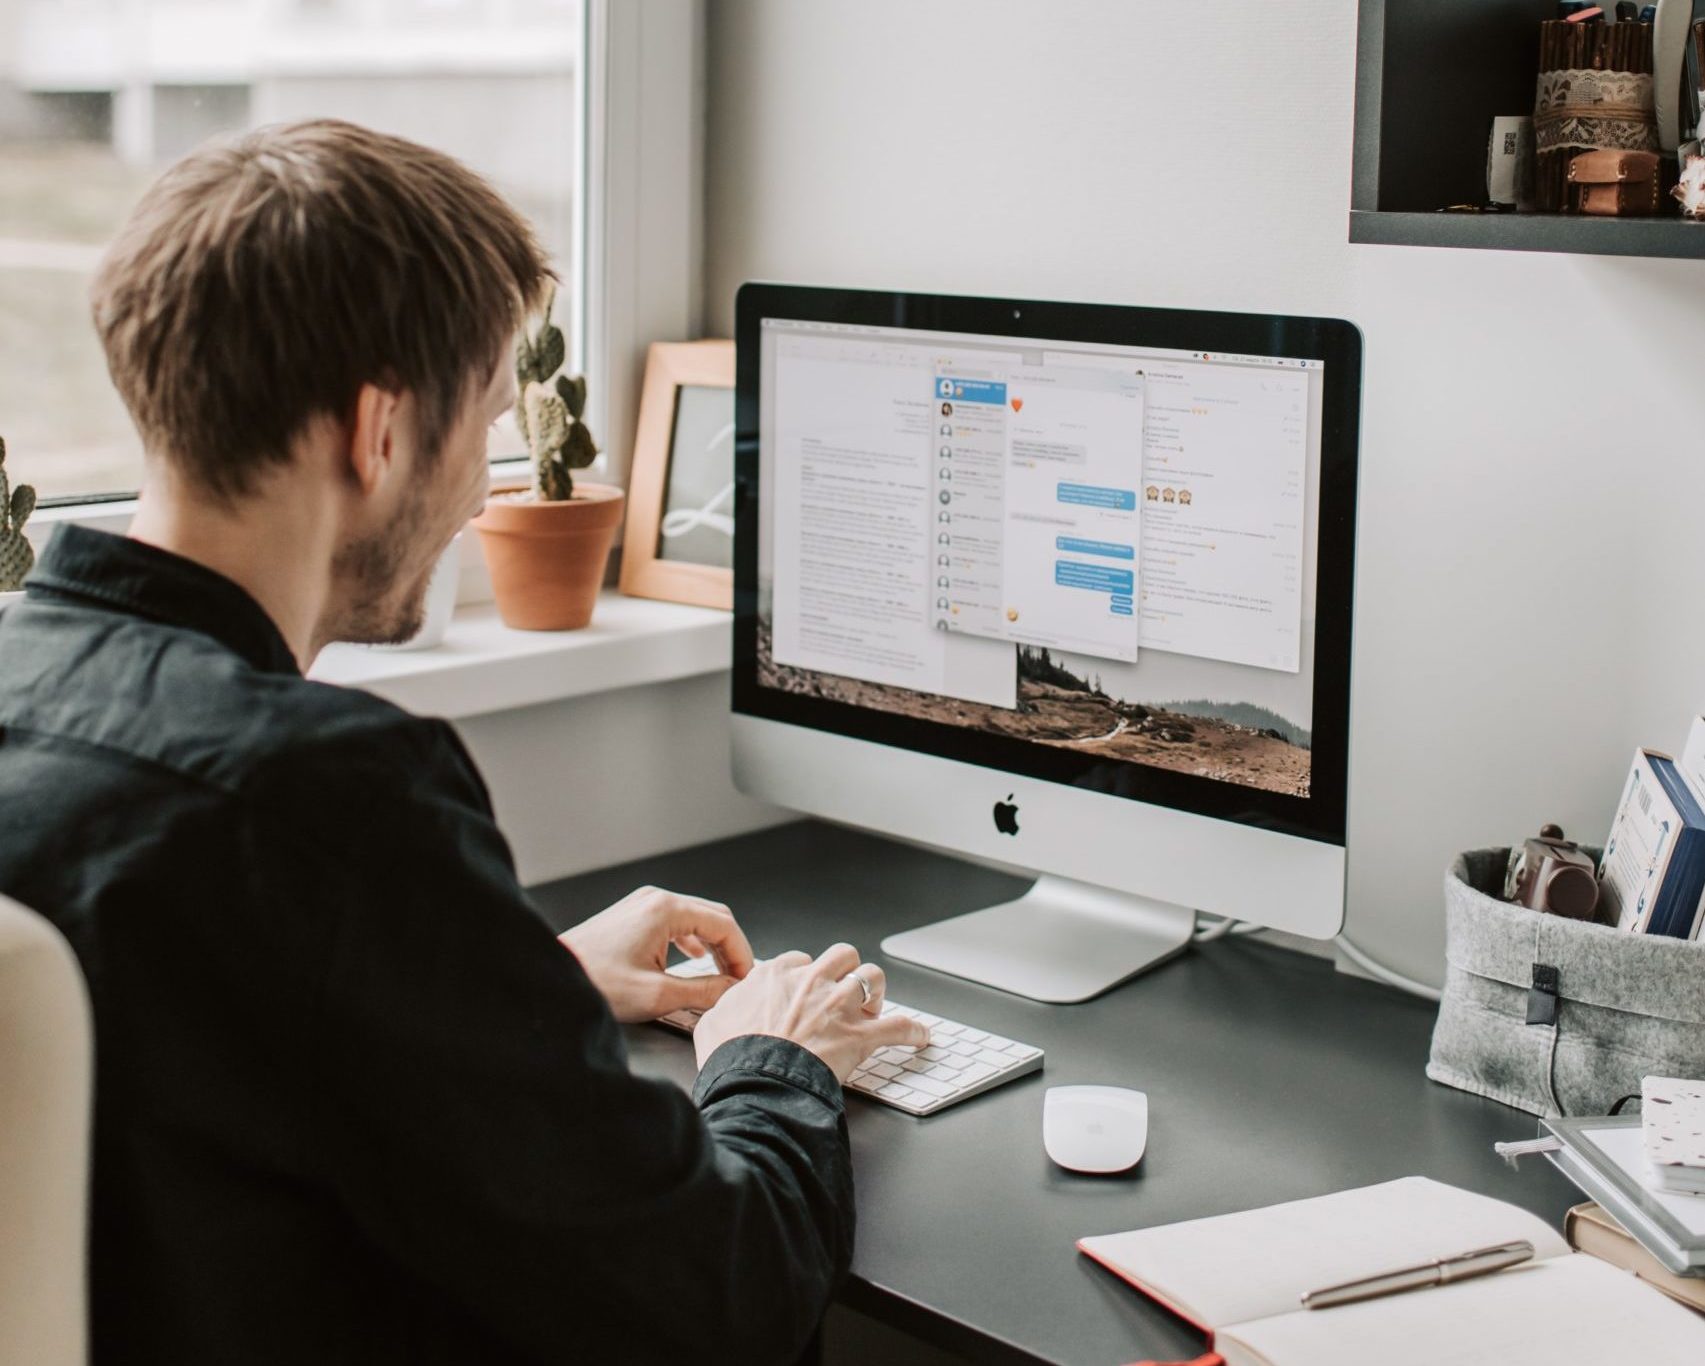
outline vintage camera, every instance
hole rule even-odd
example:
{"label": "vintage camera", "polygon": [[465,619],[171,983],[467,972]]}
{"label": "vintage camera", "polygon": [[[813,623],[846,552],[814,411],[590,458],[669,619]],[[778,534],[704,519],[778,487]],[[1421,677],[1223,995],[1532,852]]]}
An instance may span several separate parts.
{"label": "vintage camera", "polygon": [[1599,891],[1594,860],[1574,843],[1565,839],[1562,829],[1553,823],[1542,826],[1539,836],[1512,850],[1506,874],[1504,899],[1528,908],[1577,920],[1591,920],[1597,908]]}

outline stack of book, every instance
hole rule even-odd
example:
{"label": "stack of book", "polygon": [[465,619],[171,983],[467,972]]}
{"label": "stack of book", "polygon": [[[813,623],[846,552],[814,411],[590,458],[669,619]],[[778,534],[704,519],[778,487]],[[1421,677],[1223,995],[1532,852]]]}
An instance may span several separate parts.
{"label": "stack of book", "polygon": [[1699,941],[1705,919],[1705,718],[1696,718],[1680,761],[1655,750],[1639,750],[1635,755],[1599,868],[1600,914],[1622,930]]}
{"label": "stack of book", "polygon": [[1676,1301],[1705,1315],[1705,1277],[1677,1275],[1669,1271],[1598,1204],[1587,1202],[1569,1209],[1565,1223],[1565,1237],[1574,1248],[1633,1274]]}
{"label": "stack of book", "polygon": [[[1650,1099],[1656,1093],[1672,1094],[1701,1084],[1654,1077],[1647,1080],[1641,1116],[1550,1117],[1541,1121],[1550,1140],[1540,1147],[1550,1161],[1594,1202],[1598,1213],[1573,1215],[1566,1233],[1573,1245],[1646,1277],[1675,1298],[1705,1308],[1705,1196],[1677,1193],[1658,1174],[1661,1165],[1680,1154],[1657,1139],[1667,1107]],[[1655,1273],[1660,1270],[1687,1284],[1677,1287]],[[1575,1228],[1584,1219],[1594,1227]]]}
{"label": "stack of book", "polygon": [[1640,1117],[1603,1117],[1545,1121],[1557,1145],[1546,1155],[1595,1201],[1570,1209],[1563,1230],[1571,1246],[1633,1274],[1675,1300],[1705,1315],[1705,1195],[1686,1193],[1705,1191],[1705,1082],[1652,1076],[1643,1079]]}

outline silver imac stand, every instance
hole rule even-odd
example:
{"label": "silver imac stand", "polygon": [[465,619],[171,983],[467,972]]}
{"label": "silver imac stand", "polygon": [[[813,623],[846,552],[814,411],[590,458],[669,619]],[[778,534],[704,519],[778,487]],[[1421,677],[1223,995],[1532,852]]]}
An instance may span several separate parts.
{"label": "silver imac stand", "polygon": [[886,937],[880,947],[892,957],[1042,1002],[1064,1004],[1085,1001],[1178,954],[1190,944],[1196,925],[1194,910],[1059,877],[1042,876],[1021,898]]}

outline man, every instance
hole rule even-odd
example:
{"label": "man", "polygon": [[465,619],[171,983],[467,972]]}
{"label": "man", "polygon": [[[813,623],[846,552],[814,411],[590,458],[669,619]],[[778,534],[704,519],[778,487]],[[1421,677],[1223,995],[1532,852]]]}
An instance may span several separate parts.
{"label": "man", "polygon": [[[510,339],[550,275],[531,231],[487,185],[447,156],[343,123],[314,121],[194,153],[149,190],[105,258],[92,291],[96,329],[146,450],[145,489],[128,539],[63,528],[48,546],[23,602],[0,616],[0,889],[54,920],[78,952],[95,1002],[97,1068],[90,1275],[96,1364],[787,1361],[802,1349],[851,1255],[851,1176],[839,1081],[877,1046],[924,1041],[914,1022],[879,1018],[883,977],[845,945],[759,964],[726,907],[646,888],[556,939],[528,907],[477,772],[449,726],[301,676],[328,641],[397,641],[417,628],[432,565],[487,492],[487,428],[514,401]],[[710,1007],[694,1038],[701,1068],[693,1098],[628,1073],[618,1026],[689,1004]],[[718,976],[689,983],[662,974],[669,943],[717,957]]]}

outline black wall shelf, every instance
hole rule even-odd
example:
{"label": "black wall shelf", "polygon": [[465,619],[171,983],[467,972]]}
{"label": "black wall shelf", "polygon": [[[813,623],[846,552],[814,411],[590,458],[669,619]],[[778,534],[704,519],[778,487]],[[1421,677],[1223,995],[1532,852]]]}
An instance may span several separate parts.
{"label": "black wall shelf", "polygon": [[1705,259],[1705,224],[1672,219],[1607,219],[1574,215],[1439,213],[1441,206],[1484,202],[1486,143],[1494,116],[1532,112],[1540,21],[1556,16],[1555,0],[1359,0],[1354,166],[1349,240],[1360,243]]}
{"label": "black wall shelf", "polygon": [[1552,214],[1462,214],[1351,210],[1349,240],[1354,243],[1680,258],[1705,258],[1705,223],[1666,219],[1614,219]]}

